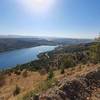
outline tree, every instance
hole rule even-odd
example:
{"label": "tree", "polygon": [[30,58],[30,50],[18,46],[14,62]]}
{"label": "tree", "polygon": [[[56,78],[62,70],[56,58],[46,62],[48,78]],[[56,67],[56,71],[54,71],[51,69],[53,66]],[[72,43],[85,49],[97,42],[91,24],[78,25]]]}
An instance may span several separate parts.
{"label": "tree", "polygon": [[50,69],[48,73],[48,78],[46,79],[52,79],[54,76],[53,69]]}

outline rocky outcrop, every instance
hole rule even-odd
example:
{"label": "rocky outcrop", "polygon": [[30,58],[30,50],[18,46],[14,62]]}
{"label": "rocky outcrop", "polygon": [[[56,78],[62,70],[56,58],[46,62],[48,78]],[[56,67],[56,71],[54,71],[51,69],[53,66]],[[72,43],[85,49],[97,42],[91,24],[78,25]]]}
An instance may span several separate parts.
{"label": "rocky outcrop", "polygon": [[[87,74],[78,78],[71,80],[70,81],[65,78],[61,80],[60,81],[57,86],[54,87],[50,89],[44,93],[42,93],[37,97],[38,98],[33,100],[91,100],[91,96],[92,92],[99,88],[100,88],[100,68],[94,71],[90,72]],[[99,100],[100,100],[100,98],[98,99]]]}

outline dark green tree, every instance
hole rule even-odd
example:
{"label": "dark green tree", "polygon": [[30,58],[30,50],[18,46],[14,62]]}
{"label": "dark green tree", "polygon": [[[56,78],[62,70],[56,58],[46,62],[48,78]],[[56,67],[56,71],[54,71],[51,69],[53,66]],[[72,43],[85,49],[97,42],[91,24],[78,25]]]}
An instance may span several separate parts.
{"label": "dark green tree", "polygon": [[54,76],[53,69],[50,69],[48,73],[48,77],[47,78],[48,80],[53,78]]}

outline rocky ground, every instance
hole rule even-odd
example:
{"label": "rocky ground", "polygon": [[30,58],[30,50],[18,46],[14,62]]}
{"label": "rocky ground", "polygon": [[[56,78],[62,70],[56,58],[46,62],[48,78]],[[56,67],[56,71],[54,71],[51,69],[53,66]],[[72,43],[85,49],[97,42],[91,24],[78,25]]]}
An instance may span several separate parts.
{"label": "rocky ground", "polygon": [[41,93],[38,97],[38,95],[31,99],[36,100],[100,100],[100,67],[95,67],[97,68],[92,69],[92,72],[91,70],[81,76],[79,76],[73,79],[69,79],[66,77],[65,77],[59,81],[58,85],[53,87],[53,88],[50,89],[43,93]]}

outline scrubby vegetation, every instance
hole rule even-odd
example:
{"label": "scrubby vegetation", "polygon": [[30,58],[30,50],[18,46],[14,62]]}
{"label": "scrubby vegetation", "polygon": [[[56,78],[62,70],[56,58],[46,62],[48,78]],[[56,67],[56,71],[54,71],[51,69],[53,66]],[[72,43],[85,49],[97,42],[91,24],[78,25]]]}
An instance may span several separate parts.
{"label": "scrubby vegetation", "polygon": [[61,68],[61,74],[64,74],[65,73],[65,69],[64,65],[61,65],[60,70]]}
{"label": "scrubby vegetation", "polygon": [[53,70],[51,68],[48,73],[48,75],[47,79],[49,80],[53,78],[54,76]]}

